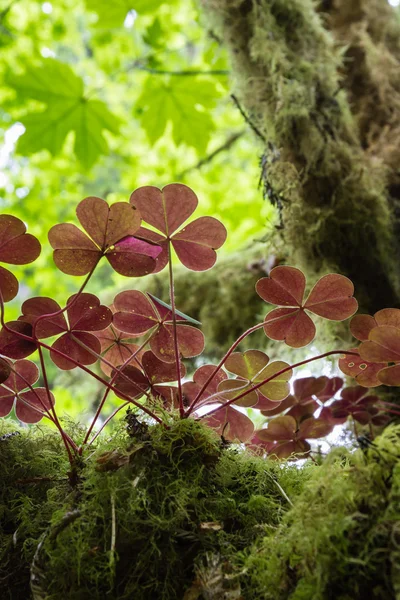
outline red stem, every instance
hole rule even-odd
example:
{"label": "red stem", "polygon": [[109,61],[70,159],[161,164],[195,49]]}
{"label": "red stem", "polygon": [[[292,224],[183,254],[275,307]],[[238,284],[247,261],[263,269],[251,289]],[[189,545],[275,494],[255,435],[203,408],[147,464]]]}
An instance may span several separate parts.
{"label": "red stem", "polygon": [[[72,466],[73,463],[73,458],[70,447],[68,446],[68,442],[65,436],[66,435],[58,419],[54,406],[52,405],[50,393],[47,380],[46,373],[44,368],[43,357],[39,351],[39,355],[45,384],[46,391],[48,395],[50,407],[51,407],[51,413],[53,416],[53,421],[58,429],[61,436],[67,452],[69,461]],[[2,325],[6,330],[10,331],[14,334],[18,332],[14,332],[7,327],[4,321],[4,301],[1,289],[0,290],[0,321]],[[17,333],[21,336],[32,341],[32,339],[27,336]]]}
{"label": "red stem", "polygon": [[93,437],[87,445],[90,446],[95,440],[108,423],[110,422],[119,411],[131,403],[127,401],[126,401],[116,409],[113,412],[104,422],[100,428]]}
{"label": "red stem", "polygon": [[100,259],[99,259],[89,273],[81,286],[71,302],[68,302],[65,307],[53,313],[49,313],[41,315],[36,319],[32,327],[32,337],[36,339],[36,329],[39,322],[47,318],[57,316],[63,313],[69,309],[78,299],[87,285],[95,270],[97,266]]}
{"label": "red stem", "polygon": [[195,406],[199,401],[202,395],[212,380],[238,345],[249,335],[255,331],[263,327],[265,324],[264,322],[256,325],[250,328],[239,337],[231,346],[219,363],[216,368],[203,385],[186,412],[187,418],[193,411]]}
{"label": "red stem", "polygon": [[56,348],[53,348],[39,339],[33,340],[31,337],[11,329],[2,320],[2,324],[5,329],[14,335],[28,341],[33,342],[44,348],[57,354],[70,361],[82,370],[86,372],[105,386],[111,389],[111,391],[117,391],[126,399],[142,410],[157,422],[162,423],[161,419],[143,405],[130,398],[115,388],[108,382],[85,366]]}
{"label": "red stem", "polygon": [[[338,354],[342,354],[353,355],[358,356],[358,353],[353,352],[349,351],[339,350],[335,350],[307,359],[284,368],[279,371],[278,372],[253,386],[252,385],[249,389],[230,400],[209,412],[198,418],[200,419],[206,417],[208,417],[218,411],[226,407],[245,396],[251,392],[258,389],[270,381],[274,379],[282,374],[291,370],[295,368],[326,357],[331,355]],[[221,391],[208,398],[207,400],[211,399],[214,396],[221,395]]]}
{"label": "red stem", "polygon": [[400,404],[391,403],[383,400],[379,400],[379,404],[384,405],[387,407],[393,407],[397,409],[400,409]]}
{"label": "red stem", "polygon": [[178,343],[177,331],[177,327],[175,305],[175,301],[174,284],[172,263],[171,244],[170,238],[168,241],[168,258],[169,274],[170,296],[171,306],[173,321],[173,328],[174,348],[176,364],[178,388],[179,408],[181,418],[185,417],[185,410],[183,402],[182,384],[181,380],[180,359]]}
{"label": "red stem", "polygon": [[[89,437],[99,416],[109,394],[111,388],[107,388],[99,405],[93,419],[87,432],[80,448],[80,452],[81,454],[84,445],[86,444]],[[116,370],[110,381],[111,386],[112,385],[119,373],[119,370],[124,368],[148,343],[158,329],[156,329],[142,344],[131,356],[127,358],[125,362],[120,366],[118,371]],[[100,430],[104,428],[104,423]],[[107,423],[109,419],[105,422]]]}
{"label": "red stem", "polygon": [[[42,349],[38,346],[39,359],[40,361],[45,387],[49,401],[51,409],[57,428],[58,428],[64,444],[66,448],[71,465],[73,464],[73,458],[70,453],[69,449],[68,442],[65,436],[65,433],[60,423],[55,409],[51,401],[51,395],[47,375]],[[76,449],[76,445],[74,443],[74,450]]]}
{"label": "red stem", "polygon": [[[143,390],[125,374],[121,370],[125,364],[120,367],[116,367],[106,359],[100,355],[95,351],[73,335],[73,332],[70,332],[72,338],[77,344],[96,357],[96,359],[110,367],[116,371],[116,375],[120,375],[127,381],[134,386],[137,390],[142,392],[146,396],[148,400],[150,400],[149,393]],[[128,361],[128,363],[131,359],[131,356]]]}

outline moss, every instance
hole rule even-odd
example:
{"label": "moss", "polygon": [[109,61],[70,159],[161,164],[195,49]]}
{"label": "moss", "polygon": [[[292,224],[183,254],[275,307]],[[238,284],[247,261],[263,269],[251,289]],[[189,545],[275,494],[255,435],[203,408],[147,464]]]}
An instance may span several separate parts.
{"label": "moss", "polygon": [[[398,24],[394,25],[388,5],[379,17],[380,27],[374,26],[374,15],[382,3],[358,0],[352,4],[337,0],[322,3],[328,14],[319,15],[313,0],[237,0],[202,0],[211,24],[223,41],[230,55],[236,92],[250,120],[264,137],[265,147],[262,175],[268,195],[275,199],[283,219],[282,246],[291,254],[291,262],[303,267],[311,274],[337,270],[353,279],[363,308],[373,311],[399,302],[400,283],[398,267],[399,249],[395,228],[395,204],[391,203],[393,175],[398,176],[392,160],[387,160],[388,152],[378,154],[365,140],[370,137],[369,128],[378,113],[385,140],[390,130],[398,140],[396,115],[400,115],[396,73],[394,81],[390,74],[398,63],[399,50],[394,41],[399,32]],[[363,51],[361,67],[367,76],[357,80],[365,83],[369,91],[347,97],[343,88],[356,92],[350,77],[358,72],[358,61],[346,56],[346,49],[356,38]],[[345,26],[339,24],[343,11],[351,12]],[[392,119],[388,119],[387,103],[391,106]],[[370,116],[360,117],[366,106]],[[382,61],[391,68],[382,69]],[[383,137],[375,135],[375,143]],[[374,285],[369,284],[373,273]]]}
{"label": "moss", "polygon": [[[252,600],[334,600],[392,599],[400,592],[399,549],[400,483],[400,426],[389,426],[368,451],[334,448],[320,466],[307,463],[301,467],[259,459],[232,446],[226,448],[212,431],[192,420],[177,421],[171,416],[168,429],[158,426],[131,428],[129,436],[124,425],[116,429],[112,438],[85,452],[79,487],[71,489],[65,476],[68,468],[58,437],[41,428],[19,429],[19,434],[0,441],[2,487],[0,500],[0,598],[7,600],[29,600],[29,571],[32,564],[34,598],[77,600],[84,599],[147,599],[206,598],[210,590],[232,590],[232,596]],[[5,423],[0,435],[16,427]]]}
{"label": "moss", "polygon": [[5,600],[12,599],[28,598],[27,587],[29,580],[29,569],[38,541],[38,537],[47,527],[54,509],[59,506],[68,491],[68,480],[66,474],[68,470],[68,464],[63,446],[59,436],[45,428],[39,427],[32,429],[22,428],[11,421],[1,421],[0,426],[0,597]]}
{"label": "moss", "polygon": [[[69,490],[65,481],[48,484],[45,491],[36,482],[32,487],[33,502],[28,488],[25,499],[13,502],[18,486],[11,478],[3,490],[3,500],[10,512],[6,520],[13,526],[1,530],[1,547],[12,547],[12,532],[18,527],[24,552],[14,552],[13,558],[1,567],[8,582],[0,592],[0,598],[28,599],[29,568],[38,547],[32,567],[33,585],[38,598],[72,600],[114,598],[120,600],[126,598],[163,600],[180,598],[195,578],[195,564],[201,564],[210,553],[223,556],[225,563],[233,562],[235,555],[272,527],[277,527],[289,505],[286,497],[296,493],[308,475],[293,467],[283,468],[234,449],[222,447],[220,439],[211,430],[192,420],[172,421],[168,430],[157,425],[130,438],[123,427],[111,441],[101,443],[94,453],[87,452],[81,476],[82,483],[76,490]],[[60,448],[50,435],[48,446],[42,435],[21,431],[21,435],[15,437],[4,446],[4,459],[9,465],[18,452],[18,462],[24,465],[23,476],[28,477],[32,453],[34,464],[39,450],[46,454],[50,474],[55,466],[60,476]],[[39,462],[33,468],[34,473],[47,472],[38,457]]]}
{"label": "moss", "polygon": [[358,450],[354,453],[341,449],[332,451],[322,466],[314,471],[301,494],[297,497],[294,507],[284,516],[282,524],[278,531],[257,542],[245,560],[247,579],[244,596],[248,599],[299,600],[334,600],[394,599],[399,591],[399,556],[398,535],[400,515],[400,463],[400,426],[391,426],[375,442],[376,446],[364,453]]}

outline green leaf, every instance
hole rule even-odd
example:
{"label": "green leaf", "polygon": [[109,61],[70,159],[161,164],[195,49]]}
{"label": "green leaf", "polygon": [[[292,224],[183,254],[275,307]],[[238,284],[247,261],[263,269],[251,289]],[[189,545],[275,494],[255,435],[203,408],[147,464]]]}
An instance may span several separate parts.
{"label": "green leaf", "polygon": [[119,121],[108,109],[104,102],[85,98],[83,81],[72,70],[69,66],[54,59],[47,59],[41,67],[30,67],[23,76],[9,76],[6,82],[18,92],[20,98],[37,100],[46,104],[46,109],[41,112],[30,112],[19,119],[27,130],[18,142],[17,151],[25,156],[47,148],[53,156],[60,153],[69,132],[74,130],[75,136],[74,152],[84,168],[89,169],[101,154],[108,154],[108,145],[101,131],[105,129],[117,134]]}
{"label": "green leaf", "polygon": [[[175,312],[177,316],[177,317],[181,317],[185,322],[189,322],[196,325],[201,326],[201,322],[195,319],[176,309],[175,308]],[[151,299],[157,301],[155,302],[159,304],[171,311],[172,311],[172,307],[171,305],[166,303],[149,292],[147,292],[147,294]]]}
{"label": "green leaf", "polygon": [[143,14],[150,13],[157,9],[160,5],[164,3],[164,0],[86,0],[86,5],[89,10],[97,13],[98,19],[96,26],[108,28],[114,28],[122,26],[129,11],[133,10],[140,15]]}
{"label": "green leaf", "polygon": [[150,26],[146,30],[143,36],[143,41],[148,45],[153,48],[161,48],[165,43],[164,34],[164,30],[161,25],[160,19],[158,17],[153,20]]}
{"label": "green leaf", "polygon": [[197,77],[171,77],[168,82],[163,78],[154,75],[149,77],[143,87],[142,93],[136,107],[143,111],[138,116],[150,142],[154,143],[164,134],[167,124],[171,122],[173,139],[177,147],[182,143],[196,148],[200,153],[204,153],[211,135],[215,128],[213,117],[210,113],[219,97],[220,93],[214,81]]}

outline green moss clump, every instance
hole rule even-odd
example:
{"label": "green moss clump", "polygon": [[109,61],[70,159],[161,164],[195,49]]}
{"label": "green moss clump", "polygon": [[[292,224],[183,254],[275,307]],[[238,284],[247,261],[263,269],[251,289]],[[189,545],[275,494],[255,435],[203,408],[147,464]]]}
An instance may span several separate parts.
{"label": "green moss clump", "polygon": [[[266,193],[279,208],[284,226],[282,233],[282,246],[293,262],[310,273],[336,270],[350,277],[355,284],[359,301],[367,311],[398,304],[400,293],[398,268],[399,246],[394,224],[397,220],[390,198],[390,184],[398,169],[385,157],[393,153],[394,141],[386,147],[387,130],[391,130],[391,137],[398,139],[398,127],[395,116],[398,105],[398,84],[392,82],[391,72],[396,69],[397,55],[385,50],[385,64],[390,64],[391,70],[386,71],[381,62],[383,40],[369,37],[374,24],[373,11],[385,15],[380,20],[381,39],[388,30],[382,24],[394,19],[380,1],[321,3],[321,12],[331,11],[333,20],[343,17],[341,8],[344,4],[357,13],[355,20],[348,14],[348,29],[357,33],[359,53],[344,58],[349,41],[346,36],[339,45],[323,21],[327,16],[319,13],[314,0],[204,0],[204,5],[212,27],[229,51],[236,92],[244,111],[264,141],[262,173]],[[373,115],[387,114],[386,94],[395,105],[386,119],[381,119],[372,136],[367,124],[361,127],[362,109],[353,95],[346,96],[346,72],[354,84],[372,80],[375,85],[367,89],[368,105]],[[346,64],[354,64],[354,78]],[[376,142],[379,133],[381,139],[378,156]],[[342,31],[343,23],[337,23],[338,32]],[[372,272],[375,286],[370,286]]]}
{"label": "green moss clump", "polygon": [[340,449],[332,451],[322,466],[314,471],[303,491],[297,498],[292,509],[286,514],[278,531],[257,542],[245,560],[247,575],[244,597],[248,600],[362,600],[366,599],[387,600],[398,598],[400,591],[400,561],[399,540],[400,504],[400,426],[388,428],[376,441],[376,446],[364,453],[360,450],[353,453]]}
{"label": "green moss clump", "polygon": [[[225,448],[214,432],[191,419],[179,421],[171,420],[169,427],[155,426],[130,438],[123,427],[111,442],[103,443],[83,457],[81,484],[74,490],[68,490],[66,481],[39,493],[38,483],[34,489],[37,497],[33,503],[28,491],[25,501],[12,502],[17,484],[9,478],[9,489],[3,490],[13,526],[1,532],[1,544],[12,545],[12,533],[18,527],[21,532],[21,543],[27,550],[13,555],[14,564],[2,564],[3,573],[18,572],[22,582],[0,596],[11,600],[28,599],[29,567],[32,562],[34,598],[77,600],[96,599],[174,600],[182,597],[196,578],[195,565],[201,565],[210,555],[223,557],[224,564],[233,564],[236,555],[269,530],[278,526],[289,505],[287,498],[295,495],[308,475],[292,466],[282,468],[277,464],[244,453],[232,447]],[[47,438],[24,432],[7,443],[4,460],[10,463],[19,451],[18,461],[24,464],[24,477],[29,475],[30,457],[47,447]],[[46,452],[55,452],[53,458],[48,458],[49,472],[53,474],[53,462],[60,478],[60,445],[54,446],[51,435]]]}
{"label": "green moss clump", "polygon": [[71,488],[66,475],[69,468],[58,436],[41,428],[19,429],[20,434],[1,440],[9,425],[0,430],[0,474],[2,478],[0,504],[0,598],[7,600],[82,600],[205,599],[210,588],[246,600],[394,600],[400,592],[399,524],[400,520],[400,426],[389,426],[368,451],[334,449],[320,466],[307,463],[301,467],[257,458],[232,446],[226,447],[215,433],[196,421],[170,419],[169,428],[158,426],[125,429],[125,424],[115,432],[113,438],[85,452],[78,486]]}
{"label": "green moss clump", "polygon": [[65,451],[60,438],[56,433],[39,426],[32,429],[19,427],[14,421],[0,421],[0,599],[28,600],[29,570],[31,561],[38,543],[38,538],[47,527],[53,512],[69,491],[67,472],[69,467]]}

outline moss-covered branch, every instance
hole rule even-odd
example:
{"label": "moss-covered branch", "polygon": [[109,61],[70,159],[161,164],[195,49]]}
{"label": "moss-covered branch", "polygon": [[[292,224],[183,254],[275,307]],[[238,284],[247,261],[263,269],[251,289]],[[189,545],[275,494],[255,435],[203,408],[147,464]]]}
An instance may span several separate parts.
{"label": "moss-covered branch", "polygon": [[264,152],[262,172],[266,193],[279,205],[284,225],[283,240],[297,264],[306,264],[314,270],[336,269],[352,278],[365,308],[372,310],[399,303],[399,248],[396,237],[396,203],[400,193],[396,163],[400,147],[397,134],[400,117],[400,75],[398,67],[400,27],[390,6],[379,0],[359,0],[350,3],[343,0],[329,0],[320,3],[321,14],[312,0],[202,0],[208,22],[228,50],[234,76],[235,93],[248,118],[267,140]]}

